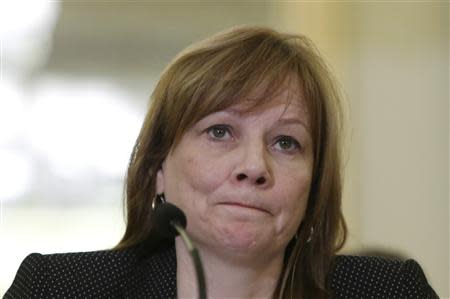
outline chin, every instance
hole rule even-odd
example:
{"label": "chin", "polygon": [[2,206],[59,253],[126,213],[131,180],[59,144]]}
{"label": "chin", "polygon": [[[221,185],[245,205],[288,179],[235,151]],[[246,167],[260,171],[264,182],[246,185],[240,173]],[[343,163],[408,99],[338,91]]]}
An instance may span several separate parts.
{"label": "chin", "polygon": [[231,251],[235,254],[240,253],[247,254],[252,253],[256,253],[262,250],[266,250],[274,242],[268,236],[268,231],[260,228],[249,225],[244,225],[231,225],[224,227],[220,230],[218,234],[215,238],[217,242],[221,247]]}

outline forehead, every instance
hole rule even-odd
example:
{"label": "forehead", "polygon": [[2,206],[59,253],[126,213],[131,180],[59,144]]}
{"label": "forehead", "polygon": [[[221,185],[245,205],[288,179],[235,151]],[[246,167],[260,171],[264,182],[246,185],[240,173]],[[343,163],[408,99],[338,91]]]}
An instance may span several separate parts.
{"label": "forehead", "polygon": [[290,80],[284,83],[273,92],[267,93],[268,87],[266,86],[260,86],[225,110],[238,114],[257,114],[264,110],[272,108],[276,106],[283,106],[284,108],[280,117],[288,114],[291,118],[297,116],[309,124],[309,115],[307,103],[302,89],[299,83],[294,83]]}
{"label": "forehead", "polygon": [[297,76],[292,75],[283,77],[281,81],[265,80],[254,86],[248,86],[248,90],[244,87],[239,90],[233,90],[233,88],[221,90],[205,94],[203,100],[196,103],[195,108],[191,109],[186,114],[186,110],[182,111],[178,111],[177,115],[181,115],[181,120],[172,123],[176,127],[172,145],[176,146],[186,131],[193,127],[198,122],[212,114],[222,111],[232,111],[238,114],[257,114],[268,108],[278,105],[283,104],[284,108],[280,114],[279,118],[298,118],[306,129],[311,132],[314,125],[311,120],[311,112],[310,101],[305,97],[305,93],[303,87],[303,81]]}

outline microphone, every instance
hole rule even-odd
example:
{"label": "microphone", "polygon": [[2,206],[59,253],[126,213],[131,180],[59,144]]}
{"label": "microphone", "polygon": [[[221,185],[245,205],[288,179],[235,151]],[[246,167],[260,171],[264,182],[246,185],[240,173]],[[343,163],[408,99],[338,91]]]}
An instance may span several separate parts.
{"label": "microphone", "polygon": [[179,231],[174,227],[177,225],[184,229],[187,224],[187,220],[185,215],[183,211],[174,205],[167,202],[163,202],[156,207],[153,217],[154,226],[158,231],[161,236],[168,238],[174,238],[179,235]]}
{"label": "microphone", "polygon": [[193,261],[197,279],[198,290],[200,299],[206,299],[206,284],[204,274],[203,266],[197,249],[185,230],[187,223],[186,217],[183,211],[171,203],[163,202],[156,207],[153,217],[154,226],[163,237],[170,238],[174,238],[179,235],[183,240],[184,243],[190,254]]}

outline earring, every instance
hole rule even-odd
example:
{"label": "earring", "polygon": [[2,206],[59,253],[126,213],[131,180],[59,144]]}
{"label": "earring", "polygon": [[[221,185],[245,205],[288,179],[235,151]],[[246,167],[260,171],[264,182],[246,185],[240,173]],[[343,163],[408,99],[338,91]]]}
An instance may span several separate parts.
{"label": "earring", "polygon": [[164,194],[165,193],[163,193],[155,195],[152,201],[152,210],[154,211],[159,204],[167,202],[166,201]]}
{"label": "earring", "polygon": [[314,233],[314,229],[315,228],[311,227],[310,232],[310,234],[306,242],[306,243],[310,243],[312,239]]}

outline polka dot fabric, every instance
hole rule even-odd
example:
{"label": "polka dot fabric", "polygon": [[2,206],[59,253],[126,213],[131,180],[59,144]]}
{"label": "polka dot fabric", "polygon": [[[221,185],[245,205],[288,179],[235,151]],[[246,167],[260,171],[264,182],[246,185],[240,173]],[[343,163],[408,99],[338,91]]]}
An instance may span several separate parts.
{"label": "polka dot fabric", "polygon": [[[23,261],[12,285],[5,295],[3,299],[24,298],[128,298],[132,299],[147,298],[176,298],[176,256],[174,246],[167,249],[162,250],[145,259],[139,259],[134,250],[116,251],[105,251],[47,255],[31,254]],[[411,260],[404,262],[371,257],[337,256],[334,269],[330,276],[330,287],[335,299],[346,298],[438,298],[427,282],[422,270],[416,262]]]}
{"label": "polka dot fabric", "polygon": [[432,299],[439,298],[429,285],[419,264],[413,260],[402,261],[398,260],[390,260],[378,257],[354,256],[338,256],[331,277],[331,289],[333,290],[335,298],[384,298],[389,299],[402,298],[409,298]]}
{"label": "polka dot fabric", "polygon": [[4,297],[5,299],[10,298],[117,298],[120,288],[118,282],[123,281],[130,266],[134,264],[136,260],[135,256],[129,252],[105,251],[100,251],[96,252],[74,253],[62,254],[42,255],[34,253],[30,255],[22,262],[15,279],[12,285]]}
{"label": "polka dot fabric", "polygon": [[127,283],[124,285],[122,298],[176,298],[177,291],[176,288],[176,257],[175,248],[172,247],[168,250],[162,251],[154,255],[138,264],[127,279]]}
{"label": "polka dot fabric", "polygon": [[146,260],[139,260],[133,250],[121,251],[105,251],[46,255],[34,254],[29,255],[22,263],[11,287],[5,295],[3,299],[18,298],[176,298],[176,267],[175,250],[173,249],[156,253]]}

